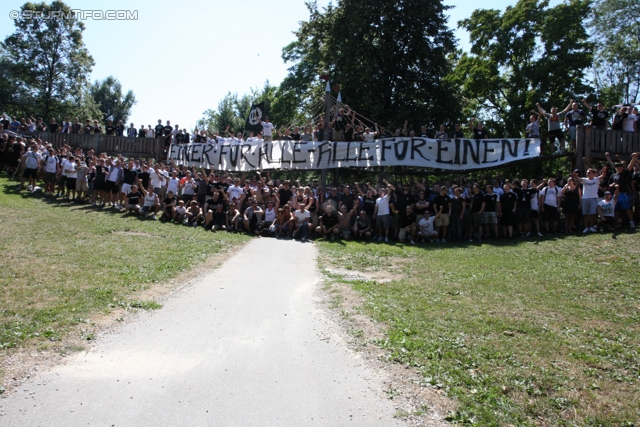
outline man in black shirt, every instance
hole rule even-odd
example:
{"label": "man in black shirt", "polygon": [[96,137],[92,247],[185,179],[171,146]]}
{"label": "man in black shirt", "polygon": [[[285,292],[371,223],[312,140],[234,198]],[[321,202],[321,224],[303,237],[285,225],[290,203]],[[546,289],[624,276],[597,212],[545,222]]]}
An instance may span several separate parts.
{"label": "man in black shirt", "polygon": [[486,192],[483,199],[485,204],[483,215],[483,222],[485,229],[485,235],[490,237],[490,229],[493,228],[494,233],[494,237],[498,237],[498,218],[500,210],[499,201],[499,196],[494,191],[494,187],[490,184],[486,186]]}
{"label": "man in black shirt", "polygon": [[113,121],[109,120],[107,123],[107,125],[105,127],[105,131],[106,135],[113,136],[115,135],[115,126],[113,125]]}
{"label": "man in black shirt", "polygon": [[484,128],[482,122],[478,121],[474,124],[472,119],[469,125],[473,132],[473,138],[476,139],[483,139],[488,138],[488,136],[487,132]]}
{"label": "man in black shirt", "polygon": [[162,121],[159,119],[157,124],[154,129],[155,131],[155,137],[157,138],[161,138],[163,137],[164,127],[162,124]]}
{"label": "man in black shirt", "polygon": [[616,205],[615,204],[616,215],[619,217],[623,215],[626,216],[629,221],[630,228],[635,228],[631,207],[632,196],[631,191],[631,187],[633,176],[634,166],[637,160],[638,153],[633,153],[631,160],[625,168],[625,164],[621,162],[613,164],[609,152],[605,152],[606,158],[609,164],[614,166],[616,171],[609,179],[609,185],[618,184],[619,188],[619,192]]}
{"label": "man in black shirt", "polygon": [[583,99],[582,103],[592,114],[591,126],[597,129],[602,130],[606,130],[608,125],[609,113],[605,110],[602,102],[598,102],[597,107],[592,107]]}
{"label": "man in black shirt", "polygon": [[506,237],[513,238],[513,230],[516,219],[516,213],[518,202],[518,195],[511,189],[511,185],[509,183],[505,183],[503,187],[504,193],[499,197],[500,207],[500,221],[503,228],[503,235]]}
{"label": "man in black shirt", "polygon": [[481,241],[482,231],[482,217],[485,208],[484,193],[481,191],[478,183],[474,183],[472,191],[474,192],[470,197],[470,207],[469,230],[469,238],[472,243],[474,234],[477,232],[477,237],[479,242]]}
{"label": "man in black shirt", "polygon": [[434,200],[435,208],[435,213],[437,217],[435,221],[435,225],[439,234],[439,238],[442,243],[446,242],[448,227],[450,224],[451,200],[450,196],[448,194],[448,187],[442,186],[440,190],[440,194],[436,196]]}
{"label": "man in black shirt", "polygon": [[316,228],[316,232],[318,236],[323,236],[327,241],[330,237],[331,240],[335,240],[335,238],[339,233],[339,220],[337,216],[333,213],[334,211],[330,206],[325,210],[325,214],[320,217],[320,225]]}
{"label": "man in black shirt", "polygon": [[140,200],[144,197],[138,189],[137,185],[133,185],[130,188],[130,192],[126,196],[126,201],[125,208],[131,213],[135,212],[138,216],[140,209]]}
{"label": "man in black shirt", "polygon": [[48,126],[49,132],[52,133],[58,133],[59,129],[59,125],[56,122],[55,118],[53,117],[52,117],[49,125]]}

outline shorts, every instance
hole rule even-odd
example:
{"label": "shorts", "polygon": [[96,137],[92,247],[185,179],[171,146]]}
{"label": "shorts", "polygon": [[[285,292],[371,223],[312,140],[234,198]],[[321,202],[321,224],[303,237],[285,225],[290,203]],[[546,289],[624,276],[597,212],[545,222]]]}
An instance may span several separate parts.
{"label": "shorts", "polygon": [[576,126],[571,126],[569,130],[570,140],[575,140],[576,138]]}
{"label": "shorts", "polygon": [[482,215],[478,212],[472,212],[470,216],[470,226],[475,227],[481,227],[482,225]]}
{"label": "shorts", "polygon": [[500,220],[500,224],[503,226],[514,226],[516,223],[515,219],[516,220],[515,214],[512,210],[508,210],[504,212],[503,212]]}
{"label": "shorts", "polygon": [[539,217],[539,211],[536,209],[531,209],[530,212],[530,219],[532,219],[537,220]]}
{"label": "shorts", "polygon": [[88,185],[86,181],[84,180],[76,180],[76,191],[81,192],[79,191],[88,192]]}
{"label": "shorts", "polygon": [[496,212],[483,212],[482,216],[482,220],[483,224],[496,224],[498,223],[497,216]]}
{"label": "shorts", "polygon": [[45,184],[55,184],[56,182],[56,173],[54,172],[45,172],[44,176],[44,180]]}
{"label": "shorts", "polygon": [[409,232],[413,231],[410,229],[413,227],[404,227],[400,229],[398,233],[398,238],[399,240],[403,240],[406,239],[408,232],[407,233],[407,228],[410,228]]}
{"label": "shorts", "polygon": [[66,188],[69,190],[75,191],[76,187],[76,183],[77,179],[75,178],[66,177]]}
{"label": "shorts", "polygon": [[339,229],[340,234],[345,238],[347,238],[351,237],[351,235],[352,231],[348,228],[344,228],[338,227]]}
{"label": "shorts", "polygon": [[22,177],[25,178],[31,178],[35,179],[37,176],[37,169],[33,169],[27,168],[25,169],[24,169]]}
{"label": "shorts", "polygon": [[120,192],[124,193],[125,194],[129,194],[131,191],[132,184],[123,183],[121,186]]}
{"label": "shorts", "polygon": [[557,130],[549,131],[548,134],[548,138],[550,141],[554,141],[556,138],[560,141],[564,141],[564,134],[561,129],[555,129]]}
{"label": "shorts", "polygon": [[435,220],[435,226],[438,227],[446,227],[450,225],[450,218],[449,214],[442,214],[437,218]]}
{"label": "shorts", "polygon": [[115,183],[117,182],[107,180],[105,186],[105,191],[108,193],[116,194],[118,191],[118,185]]}
{"label": "shorts", "polygon": [[390,215],[390,219],[391,227],[398,227],[400,222],[400,216],[398,215]]}
{"label": "shorts", "polygon": [[629,199],[629,194],[627,193],[619,193],[617,202],[615,208],[615,210],[623,210],[630,209],[631,205]]}
{"label": "shorts", "polygon": [[582,201],[582,211],[583,215],[593,215],[597,214],[598,199],[596,198],[583,198]]}
{"label": "shorts", "polygon": [[97,191],[104,191],[106,186],[106,182],[103,180],[97,180],[97,178],[94,182],[94,189]]}
{"label": "shorts", "polygon": [[126,207],[127,210],[135,210],[140,209],[140,206],[136,204],[136,205],[131,204],[127,204]]}
{"label": "shorts", "polygon": [[376,226],[379,228],[383,228],[387,229],[390,228],[391,222],[391,220],[390,215],[378,215],[376,218]]}
{"label": "shorts", "polygon": [[559,219],[559,212],[557,207],[552,206],[548,205],[544,205],[544,209],[543,216],[544,221],[558,221]]}

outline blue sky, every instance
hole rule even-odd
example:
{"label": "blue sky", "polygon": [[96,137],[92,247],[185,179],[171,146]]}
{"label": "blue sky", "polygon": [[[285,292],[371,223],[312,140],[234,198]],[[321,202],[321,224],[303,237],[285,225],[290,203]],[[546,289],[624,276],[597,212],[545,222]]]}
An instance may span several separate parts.
{"label": "blue sky", "polygon": [[[138,101],[134,107],[129,122],[136,124],[155,125],[158,118],[191,129],[205,110],[217,108],[218,103],[228,92],[242,94],[249,93],[252,88],[262,88],[266,80],[277,86],[287,74],[287,66],[281,59],[281,49],[295,38],[292,33],[298,28],[298,22],[308,20],[308,11],[303,0],[238,0],[229,2],[196,0],[183,0],[179,2],[137,1],[124,0],[96,1],[66,0],[71,9],[137,11],[137,20],[85,20],[84,42],[95,61],[91,81],[100,80],[112,74],[120,81],[125,90],[132,89]],[[0,15],[0,36],[2,40],[15,29],[9,12],[19,9],[27,1],[3,0]],[[448,0],[445,4],[456,6],[448,11],[450,27],[455,28],[458,20],[468,17],[475,8],[482,7],[477,2]],[[489,7],[503,9],[516,1],[494,0]],[[467,37],[463,31],[456,31],[462,47],[467,47]],[[329,0],[318,0],[320,6],[328,5]]]}

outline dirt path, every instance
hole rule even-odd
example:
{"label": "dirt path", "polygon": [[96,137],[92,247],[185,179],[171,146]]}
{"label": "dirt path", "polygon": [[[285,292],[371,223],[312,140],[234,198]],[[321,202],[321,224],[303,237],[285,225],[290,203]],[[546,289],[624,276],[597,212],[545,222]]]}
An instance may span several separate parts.
{"label": "dirt path", "polygon": [[321,281],[315,266],[316,249],[313,244],[269,239],[255,239],[218,269],[195,281],[193,285],[168,298],[160,311],[142,313],[137,319],[114,332],[104,334],[90,351],[72,356],[67,362],[26,382],[0,401],[0,426],[72,426],[88,425],[111,426],[164,426],[189,425],[244,426],[343,425],[394,426],[405,424],[394,417],[395,410],[382,391],[380,378],[343,344],[335,325],[318,305],[316,291]]}

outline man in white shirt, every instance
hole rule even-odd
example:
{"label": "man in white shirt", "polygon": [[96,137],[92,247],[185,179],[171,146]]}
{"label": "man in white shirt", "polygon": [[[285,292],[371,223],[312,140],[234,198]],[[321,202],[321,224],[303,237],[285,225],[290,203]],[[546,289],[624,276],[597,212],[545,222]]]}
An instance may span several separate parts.
{"label": "man in white shirt", "polygon": [[302,243],[306,241],[306,240],[309,229],[310,217],[310,212],[305,209],[305,203],[299,203],[299,209],[294,212],[295,224],[296,231],[294,234],[294,239],[300,238]]}
{"label": "man in white shirt", "polygon": [[628,114],[623,120],[623,131],[628,132],[635,132],[636,123],[638,119],[638,108],[634,107],[631,113]]}
{"label": "man in white shirt", "polygon": [[38,169],[42,160],[42,156],[37,150],[37,145],[33,144],[30,148],[30,150],[23,155],[22,160],[24,162],[25,168],[23,172],[20,186],[20,190],[24,190],[24,181],[28,178],[32,189],[35,187],[37,174]]}
{"label": "man in white shirt", "polygon": [[265,121],[261,122],[262,128],[263,126],[263,138],[265,142],[271,142],[272,140],[273,131],[275,131],[275,126],[270,122],[270,118],[269,116],[265,116]]}
{"label": "man in white shirt", "polygon": [[58,157],[55,155],[55,151],[52,148],[49,153],[43,160],[44,177],[45,189],[45,195],[52,195],[55,190],[56,176],[58,171],[59,161]]}
{"label": "man in white shirt", "polygon": [[583,186],[582,201],[582,213],[584,216],[585,227],[582,233],[587,233],[590,231],[595,232],[597,231],[596,224],[596,217],[598,205],[598,188],[600,181],[600,179],[606,177],[606,169],[605,171],[605,175],[600,177],[596,176],[597,171],[590,167],[587,172],[587,177],[578,178],[582,181]]}

